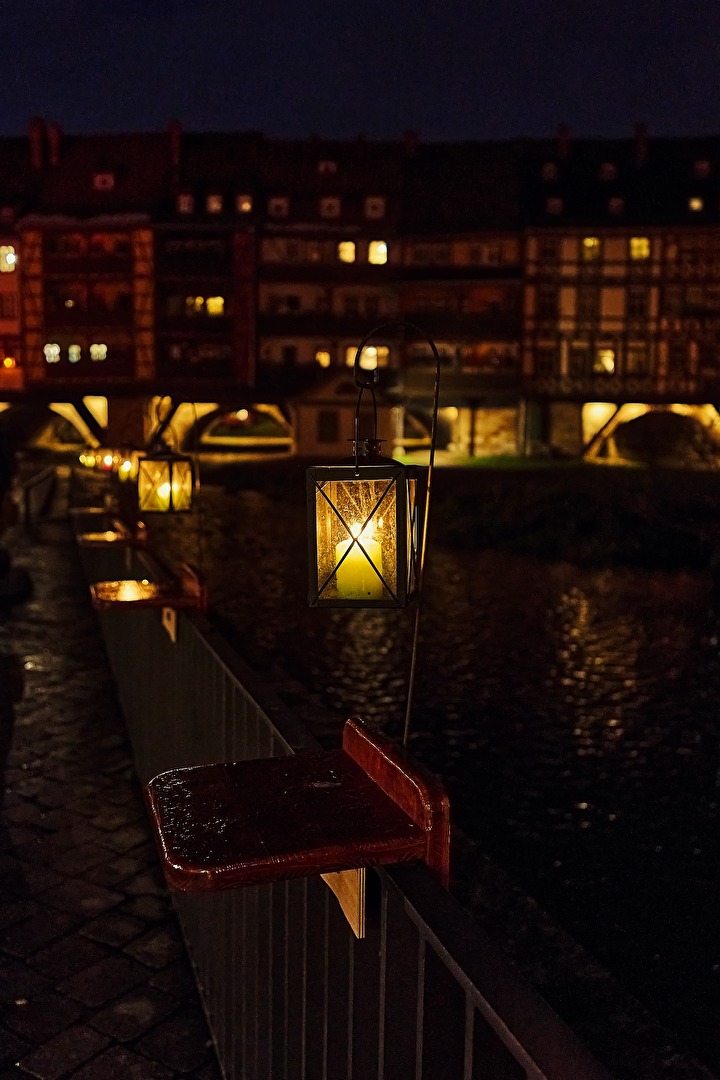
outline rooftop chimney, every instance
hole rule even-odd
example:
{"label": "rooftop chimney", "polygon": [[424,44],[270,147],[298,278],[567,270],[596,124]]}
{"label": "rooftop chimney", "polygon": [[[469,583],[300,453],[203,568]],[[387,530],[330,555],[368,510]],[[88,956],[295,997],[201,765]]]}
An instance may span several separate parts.
{"label": "rooftop chimney", "polygon": [[419,137],[416,131],[407,130],[403,134],[403,146],[407,156],[414,156],[418,150],[419,142]]}
{"label": "rooftop chimney", "polygon": [[643,123],[636,123],[634,127],[634,135],[635,157],[636,164],[641,165],[646,160],[648,148],[648,133],[647,126]]}
{"label": "rooftop chimney", "polygon": [[556,137],[557,141],[557,149],[558,157],[562,160],[567,159],[570,149],[570,131],[568,126],[564,124],[560,124],[557,129]]}
{"label": "rooftop chimney", "polygon": [[62,128],[56,123],[52,122],[47,125],[47,133],[49,152],[49,163],[54,166],[59,163],[62,137]]}
{"label": "rooftop chimney", "polygon": [[181,157],[182,128],[180,121],[174,119],[169,122],[168,130],[170,146],[170,153],[171,163],[174,169],[179,169],[180,165]]}
{"label": "rooftop chimney", "polygon": [[45,121],[39,117],[33,117],[29,123],[28,137],[29,137],[31,167],[35,170],[40,170],[43,165],[44,151]]}

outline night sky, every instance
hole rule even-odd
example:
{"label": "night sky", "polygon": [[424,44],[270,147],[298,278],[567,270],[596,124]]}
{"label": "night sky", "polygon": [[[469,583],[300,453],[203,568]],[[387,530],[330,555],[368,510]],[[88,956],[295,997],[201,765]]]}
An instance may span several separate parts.
{"label": "night sky", "polygon": [[579,135],[629,136],[635,121],[646,121],[652,134],[717,134],[720,130],[720,4],[717,0],[403,0],[111,0],[4,0],[0,8],[4,92],[0,106],[0,134],[24,134],[30,115],[44,116],[71,132],[162,130],[173,116],[191,130],[260,130],[274,136],[397,137],[409,129],[428,139],[477,139],[553,135],[560,122]]}

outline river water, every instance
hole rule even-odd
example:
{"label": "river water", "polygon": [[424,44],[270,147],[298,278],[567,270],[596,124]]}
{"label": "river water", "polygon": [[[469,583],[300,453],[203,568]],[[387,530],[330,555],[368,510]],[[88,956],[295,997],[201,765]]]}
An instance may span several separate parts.
{"label": "river water", "polygon": [[[619,978],[716,1071],[720,1065],[720,850],[718,835],[720,776],[718,705],[720,698],[720,614],[714,606],[708,576],[699,572],[593,569],[490,551],[456,551],[432,544],[429,551],[412,720],[411,752],[444,778],[451,797],[454,820],[466,840],[455,889],[469,909],[479,905],[472,861],[486,855]],[[198,514],[152,525],[175,556],[199,563],[208,578],[213,609],[226,634],[251,664],[275,678],[286,672],[300,687],[298,712],[323,740],[336,739],[344,717],[355,713],[395,737],[402,733],[414,616],[406,611],[307,609],[304,510],[300,505],[281,506],[259,491],[224,492],[204,490]]]}

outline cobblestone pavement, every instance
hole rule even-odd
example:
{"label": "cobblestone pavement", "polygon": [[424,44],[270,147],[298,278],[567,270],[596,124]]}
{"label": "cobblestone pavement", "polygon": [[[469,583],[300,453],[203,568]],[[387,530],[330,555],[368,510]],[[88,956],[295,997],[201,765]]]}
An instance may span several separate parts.
{"label": "cobblestone pavement", "polygon": [[220,1079],[219,1071],[178,926],[162,880],[104,650],[68,526],[61,516],[38,527],[32,536],[14,528],[4,538],[17,566],[27,566],[35,586],[30,600],[0,612],[0,764],[4,786],[0,830],[0,1080],[30,1076],[47,1080],[125,1080]]}

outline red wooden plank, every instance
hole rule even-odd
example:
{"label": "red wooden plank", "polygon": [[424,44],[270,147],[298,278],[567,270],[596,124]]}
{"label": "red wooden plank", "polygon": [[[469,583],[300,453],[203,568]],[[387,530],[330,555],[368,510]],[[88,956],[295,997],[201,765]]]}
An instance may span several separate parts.
{"label": "red wooden plank", "polygon": [[[161,774],[146,786],[146,795],[158,839],[164,871],[169,884],[181,890],[216,890],[368,866],[423,860],[430,854],[439,873],[449,860],[438,855],[430,839],[438,821],[446,837],[447,800],[441,787],[418,777],[389,741],[369,732],[356,720],[346,724],[347,742],[353,753],[343,750],[176,769]],[[374,762],[371,747],[376,744],[381,763]],[[441,792],[439,811],[432,801]],[[371,776],[363,763],[381,779]],[[408,814],[400,799],[411,809]]]}

